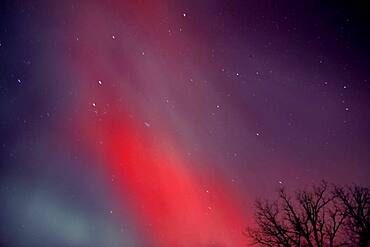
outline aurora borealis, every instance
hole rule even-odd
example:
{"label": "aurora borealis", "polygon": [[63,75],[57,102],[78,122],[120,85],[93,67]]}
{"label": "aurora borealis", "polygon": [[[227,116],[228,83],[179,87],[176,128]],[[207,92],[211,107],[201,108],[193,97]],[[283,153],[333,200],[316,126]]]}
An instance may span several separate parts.
{"label": "aurora borealis", "polygon": [[370,74],[368,9],[366,4],[328,1],[281,2],[267,1],[68,1],[2,1],[0,5],[0,114],[1,118],[0,241],[1,246],[180,246],[247,246],[248,240],[243,231],[252,220],[253,201],[257,197],[270,197],[281,186],[296,189],[324,179],[340,184],[357,183],[369,186],[370,110],[369,106]]}

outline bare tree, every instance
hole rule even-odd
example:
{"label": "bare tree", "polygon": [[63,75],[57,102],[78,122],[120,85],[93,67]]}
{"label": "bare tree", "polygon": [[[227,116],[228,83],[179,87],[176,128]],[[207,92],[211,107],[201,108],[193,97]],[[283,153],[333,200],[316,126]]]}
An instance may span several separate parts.
{"label": "bare tree", "polygon": [[280,189],[278,199],[272,202],[260,200],[256,202],[256,210],[255,214],[256,224],[256,228],[247,228],[247,234],[251,237],[255,244],[266,246],[281,246],[288,247],[292,246],[313,247],[322,247],[349,246],[342,232],[344,222],[346,218],[346,214],[342,209],[342,207],[338,206],[335,194],[330,191],[326,182],[322,182],[319,186],[314,186],[307,190],[303,190],[296,192],[292,198],[287,194],[285,189]]}
{"label": "bare tree", "polygon": [[334,194],[336,198],[338,198],[343,209],[346,212],[347,216],[344,223],[347,236],[349,236],[352,246],[356,246],[365,247],[370,246],[370,192],[368,188],[355,185],[352,186],[343,187],[335,186],[334,190]]}

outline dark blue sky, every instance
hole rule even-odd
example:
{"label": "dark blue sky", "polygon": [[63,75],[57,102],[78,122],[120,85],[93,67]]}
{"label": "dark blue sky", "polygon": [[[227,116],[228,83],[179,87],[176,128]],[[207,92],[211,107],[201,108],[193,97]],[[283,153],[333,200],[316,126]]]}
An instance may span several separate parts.
{"label": "dark blue sky", "polygon": [[[0,1],[0,201],[0,223],[0,243],[6,246],[39,246],[45,243],[50,246],[167,246],[187,242],[197,246],[214,244],[239,246],[240,222],[249,222],[254,197],[273,196],[279,186],[285,186],[292,190],[323,180],[341,184],[356,183],[369,186],[370,163],[370,55],[369,4],[342,1],[185,1],[64,1],[60,3],[45,1]],[[203,238],[193,231],[203,231]],[[178,200],[187,206],[177,205]]]}

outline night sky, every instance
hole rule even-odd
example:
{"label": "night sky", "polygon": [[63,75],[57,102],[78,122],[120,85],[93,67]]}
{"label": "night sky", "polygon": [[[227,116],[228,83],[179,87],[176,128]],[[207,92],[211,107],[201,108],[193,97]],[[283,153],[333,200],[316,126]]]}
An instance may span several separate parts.
{"label": "night sky", "polygon": [[256,198],[273,197],[280,186],[292,191],[325,180],[336,183],[370,185],[370,6],[360,1],[356,3],[336,1],[174,1],[104,0],[74,1],[14,1],[0,1],[0,246],[118,246],[159,247],[246,246],[249,240],[242,234],[245,227],[253,221],[253,203]]}

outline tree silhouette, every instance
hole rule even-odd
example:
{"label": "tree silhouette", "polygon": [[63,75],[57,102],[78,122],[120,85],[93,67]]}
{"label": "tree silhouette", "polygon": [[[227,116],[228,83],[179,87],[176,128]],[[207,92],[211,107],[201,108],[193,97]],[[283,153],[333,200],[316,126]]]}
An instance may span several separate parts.
{"label": "tree silhouette", "polygon": [[313,247],[356,246],[368,246],[369,242],[369,220],[370,216],[369,209],[369,190],[363,187],[355,186],[350,187],[330,186],[324,181],[317,186],[313,186],[309,189],[297,191],[293,196],[288,195],[284,188],[280,189],[278,199],[274,201],[262,200],[257,200],[255,205],[256,209],[255,214],[256,225],[254,228],[248,227],[246,233],[253,241],[253,243],[262,246],[281,246],[288,247],[292,246]]}
{"label": "tree silhouette", "polygon": [[335,186],[334,190],[334,194],[338,199],[342,205],[342,209],[347,216],[344,222],[346,233],[350,239],[351,244],[355,246],[365,247],[370,245],[370,192],[368,188],[367,188],[354,185],[350,187],[343,187]]}

